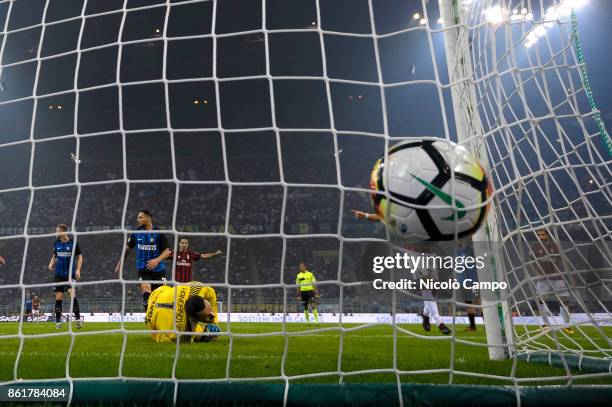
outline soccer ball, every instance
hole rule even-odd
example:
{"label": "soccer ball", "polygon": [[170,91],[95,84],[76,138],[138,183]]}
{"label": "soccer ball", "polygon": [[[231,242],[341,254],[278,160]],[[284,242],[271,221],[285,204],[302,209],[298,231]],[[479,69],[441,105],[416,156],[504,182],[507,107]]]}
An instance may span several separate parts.
{"label": "soccer ball", "polygon": [[[418,140],[403,142],[389,148],[387,164],[382,156],[375,164],[371,174],[372,203],[375,211],[386,226],[392,238],[408,242],[441,241],[455,240],[456,234],[459,239],[473,234],[484,222],[489,206],[486,202],[493,191],[484,167],[464,147],[447,141]],[[384,193],[390,195],[388,200]],[[451,175],[451,167],[455,173]]]}

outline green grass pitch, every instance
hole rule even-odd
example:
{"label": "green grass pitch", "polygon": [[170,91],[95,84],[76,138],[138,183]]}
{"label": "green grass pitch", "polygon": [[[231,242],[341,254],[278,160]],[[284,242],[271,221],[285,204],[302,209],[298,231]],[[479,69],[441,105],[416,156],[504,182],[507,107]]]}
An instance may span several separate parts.
{"label": "green grass pitch", "polygon": [[[182,344],[176,361],[176,344],[154,344],[147,333],[110,333],[105,331],[122,328],[119,323],[89,323],[76,333],[69,363],[69,374],[73,377],[117,377],[120,373],[120,362],[124,338],[127,338],[121,373],[123,377],[172,378],[173,368],[178,379],[225,379],[227,375],[230,340],[226,335],[208,343]],[[296,383],[339,383],[339,370],[347,374],[342,380],[348,383],[362,382],[375,383],[396,381],[396,376],[388,372],[354,373],[361,370],[393,369],[394,331],[390,325],[370,325],[342,324],[347,331],[341,334],[337,324],[322,324],[317,326],[302,324],[287,324],[288,340],[284,371]],[[400,375],[403,383],[451,383],[512,385],[511,381],[501,379],[512,377],[513,360],[490,361],[485,347],[452,342],[433,327],[431,333],[425,333],[419,325],[399,325],[406,330],[432,339],[413,336],[397,331],[397,369],[414,372]],[[260,334],[252,337],[233,336],[229,375],[232,379],[268,377],[270,382],[279,382],[286,339],[280,334],[283,325],[270,323],[231,323],[231,331],[235,334]],[[24,343],[17,369],[17,377],[23,379],[65,378],[67,358],[71,340],[66,323],[58,332],[53,322],[23,323]],[[517,360],[514,370],[516,378],[536,378],[522,385],[567,384],[567,379],[537,381],[538,377],[567,377],[565,369]],[[20,344],[19,338],[0,338],[0,382],[13,380],[15,362]],[[560,344],[574,347],[578,344],[585,349],[607,348],[607,340],[590,327],[582,327],[587,337],[578,332],[570,340],[560,339]],[[483,327],[476,332],[465,332],[465,326],[456,326],[456,337],[478,345],[486,343]],[[572,371],[573,384],[612,384],[612,376],[600,377],[589,377],[578,371]],[[1,323],[0,335],[18,334],[18,323]],[[144,330],[146,325],[138,323],[125,323],[126,330]],[[481,373],[499,377],[477,377],[465,375],[460,372]],[[553,345],[552,339],[543,336],[538,343]],[[612,328],[606,327],[604,332],[609,338]],[[415,372],[434,369],[443,370],[439,372]],[[227,324],[221,324],[222,331],[227,332]],[[341,359],[338,353],[343,336]],[[39,337],[45,333],[55,334],[48,337]],[[449,373],[452,361],[454,373]]]}

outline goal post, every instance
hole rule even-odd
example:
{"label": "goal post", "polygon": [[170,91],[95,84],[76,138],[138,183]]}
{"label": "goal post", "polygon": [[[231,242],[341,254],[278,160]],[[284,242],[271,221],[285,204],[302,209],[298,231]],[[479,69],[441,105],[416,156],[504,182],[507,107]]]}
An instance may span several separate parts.
{"label": "goal post", "polygon": [[[461,3],[455,0],[439,0],[439,8],[441,21],[444,28],[444,46],[449,83],[451,89],[454,120],[458,142],[466,146],[487,168],[491,168],[484,141],[483,128],[479,116],[474,85],[474,77],[469,49],[469,33],[464,24],[461,14]],[[481,290],[482,310],[487,339],[489,356],[492,360],[505,359],[512,351],[512,322],[504,292],[487,290]],[[489,254],[485,267],[477,269],[479,281],[505,281],[502,262],[495,262],[500,237],[496,221],[497,214],[495,202],[492,198],[491,207],[484,224],[472,237],[474,244],[475,254],[479,256]]]}

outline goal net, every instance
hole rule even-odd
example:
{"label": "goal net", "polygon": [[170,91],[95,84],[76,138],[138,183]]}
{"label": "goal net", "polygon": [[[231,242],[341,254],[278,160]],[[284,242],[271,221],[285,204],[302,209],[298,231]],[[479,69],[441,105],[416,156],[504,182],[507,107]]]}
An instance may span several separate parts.
{"label": "goal net", "polygon": [[457,31],[458,50],[451,50],[458,59],[452,64],[451,82],[463,81],[454,92],[459,99],[458,130],[476,151],[487,156],[496,188],[494,228],[489,229],[488,236],[496,240],[498,260],[510,287],[507,291],[508,311],[515,317],[512,334],[517,357],[587,370],[606,372],[610,370],[609,335],[603,327],[609,326],[610,270],[610,162],[612,144],[594,100],[588,77],[574,9],[584,3],[580,1],[532,2],[489,2],[463,1],[454,11],[461,16],[456,22],[473,28]]}
{"label": "goal net", "polygon": [[[519,405],[552,397],[569,402],[600,402],[612,383],[611,314],[611,142],[591,88],[575,11],[583,2],[576,0],[158,0],[0,0],[0,254],[7,262],[0,270],[0,387],[65,385],[69,401],[193,402],[343,405],[348,399],[383,405],[476,400]],[[373,259],[395,252],[383,224],[356,219],[351,210],[371,211],[369,182],[372,166],[394,143],[415,138],[456,142],[475,154],[488,171],[494,189],[486,222],[470,241],[453,242],[447,254],[486,257],[485,267],[468,275],[474,280],[507,284],[506,289],[456,290],[443,288],[431,294],[416,289],[378,290],[374,285]],[[193,263],[193,279],[216,289],[221,333],[213,342],[154,344],[144,321],[141,287],[133,253],[113,272],[143,208],[176,253],[182,238],[198,253],[224,253]],[[73,324],[74,296],[63,295],[61,327],[55,328],[54,274],[49,268],[57,224],[65,224],[84,255],[81,279],[68,279],[77,294],[83,329]],[[300,261],[316,275],[318,321],[305,318],[296,278]],[[438,279],[464,281],[468,273],[447,267]],[[177,258],[166,261],[168,284],[175,287]],[[41,301],[41,317],[32,316],[27,301],[36,295]],[[394,269],[383,277],[398,281],[405,276]],[[423,308],[431,318],[431,330],[424,330]],[[476,325],[466,332],[472,314]]]}

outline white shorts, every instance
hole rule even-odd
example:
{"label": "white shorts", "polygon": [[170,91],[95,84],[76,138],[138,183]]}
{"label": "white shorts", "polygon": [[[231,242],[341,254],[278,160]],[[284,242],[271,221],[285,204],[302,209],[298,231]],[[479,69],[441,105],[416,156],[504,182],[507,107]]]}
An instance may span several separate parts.
{"label": "white shorts", "polygon": [[40,314],[40,310],[38,309],[33,309],[32,311],[32,315],[35,316],[41,315]]}
{"label": "white shorts", "polygon": [[541,296],[553,296],[553,294],[558,296],[562,296],[566,297],[570,295],[568,288],[564,280],[554,279],[556,280],[540,280],[536,282],[536,293]]}

